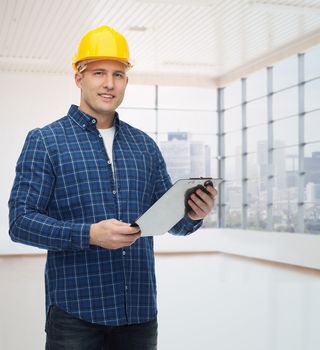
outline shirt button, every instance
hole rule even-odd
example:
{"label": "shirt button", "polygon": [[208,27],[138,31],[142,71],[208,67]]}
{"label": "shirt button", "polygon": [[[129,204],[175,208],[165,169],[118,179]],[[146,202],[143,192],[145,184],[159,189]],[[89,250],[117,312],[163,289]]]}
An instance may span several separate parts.
{"label": "shirt button", "polygon": [[110,165],[111,163],[111,161],[109,159],[107,163]]}
{"label": "shirt button", "polygon": [[111,192],[115,195],[117,192],[118,191],[114,190]]}
{"label": "shirt button", "polygon": [[102,138],[102,135],[100,134],[99,133],[99,137]]}
{"label": "shirt button", "polygon": [[83,124],[82,127],[85,128],[86,126],[86,124]]}
{"label": "shirt button", "polygon": [[126,255],[126,251],[123,251],[122,254],[124,257]]}
{"label": "shirt button", "polygon": [[97,121],[93,119],[92,122],[92,124],[95,124],[96,122]]}
{"label": "shirt button", "polygon": [[126,284],[125,289],[126,290],[128,290],[128,286]]}

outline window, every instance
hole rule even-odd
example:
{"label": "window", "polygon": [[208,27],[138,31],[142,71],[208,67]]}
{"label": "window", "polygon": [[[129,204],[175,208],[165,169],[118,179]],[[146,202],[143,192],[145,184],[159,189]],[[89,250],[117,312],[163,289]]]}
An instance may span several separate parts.
{"label": "window", "polygon": [[[272,91],[267,91],[267,70],[263,70],[226,88],[224,92],[224,151],[222,157],[226,179],[224,196],[221,200],[225,205],[225,227],[243,227],[245,222],[248,229],[268,230],[294,232],[320,232],[320,98],[320,71],[318,63],[320,56],[320,48],[316,48],[305,55],[296,56],[276,64],[269,72],[273,81]],[[306,78],[312,80],[303,84],[302,95],[298,96],[299,89],[298,80],[299,59],[301,67],[304,61]],[[246,87],[247,101],[241,101],[242,87]],[[243,110],[246,114],[246,128],[242,130]],[[267,109],[269,98],[272,106],[271,112]],[[246,152],[241,147],[246,144]],[[246,179],[242,178],[246,173]]]}
{"label": "window", "polygon": [[282,61],[274,66],[273,69],[273,90],[276,91],[286,88],[290,86],[297,85],[298,81],[298,61],[297,56],[292,57],[292,58]]}
{"label": "window", "polygon": [[247,126],[252,126],[260,124],[267,123],[267,101],[266,97],[253,101],[246,104],[246,116]]}
{"label": "window", "polygon": [[238,81],[230,85],[224,89],[224,108],[227,109],[231,107],[236,106],[241,104],[241,81]]}
{"label": "window", "polygon": [[225,110],[224,115],[224,128],[225,132],[235,131],[236,130],[240,130],[242,127],[242,120],[241,107],[233,107],[233,108]]}
{"label": "window", "polygon": [[320,77],[320,64],[319,66],[320,58],[320,48],[319,46],[312,49],[305,54],[305,79],[308,80],[316,77]]}
{"label": "window", "polygon": [[275,120],[273,124],[273,135],[275,142],[277,142],[282,146],[297,145],[298,143],[298,117],[296,116],[279,120]]}
{"label": "window", "polygon": [[257,72],[251,75],[247,78],[246,84],[246,92],[247,96],[246,97],[247,101],[261,97],[266,95],[267,93],[267,73],[266,68],[262,70]]}
{"label": "window", "polygon": [[[121,119],[142,130],[149,134],[158,144],[166,161],[168,171],[173,182],[180,178],[185,178],[203,176],[209,176],[218,177],[217,144],[217,114],[216,110],[217,100],[217,94],[215,89],[184,87],[148,86],[128,85],[125,100],[119,111]],[[204,227],[217,226],[217,212],[213,211],[211,215],[205,220]]]}
{"label": "window", "polygon": [[320,93],[320,79],[317,79],[312,81],[305,84],[305,110],[307,111],[311,111],[315,109],[320,109],[320,97],[319,99]]}
{"label": "window", "polygon": [[273,95],[273,119],[276,119],[285,117],[298,114],[298,91],[297,87],[294,87],[289,89],[278,92]]}
{"label": "window", "polygon": [[308,142],[313,142],[317,141],[320,142],[320,133],[319,129],[320,123],[320,110],[316,110],[316,111],[310,113],[306,113],[305,116],[305,141]]}
{"label": "window", "polygon": [[158,94],[158,105],[159,109],[184,109],[188,110],[192,109],[197,110],[216,110],[217,97],[216,90],[214,89],[197,88],[187,87],[165,86],[160,86]]}
{"label": "window", "polygon": [[[158,143],[167,162],[168,170],[174,181],[180,177],[199,176],[218,176],[218,165],[225,175],[224,190],[221,199],[221,208],[224,212],[226,227],[240,228],[245,226],[249,229],[316,233],[320,232],[320,71],[318,62],[320,58],[320,46],[303,54],[292,57],[277,64],[270,70],[264,69],[219,90],[192,87],[138,86],[131,87],[132,97],[129,89],[125,103],[121,109],[121,117],[151,135]],[[218,221],[217,210],[205,222],[205,227],[215,227]],[[298,82],[298,70],[304,63],[305,81]],[[217,135],[223,135],[222,154],[218,154],[217,146],[218,142]],[[272,91],[267,91],[267,74],[271,75],[273,83]],[[223,129],[218,130],[218,116],[223,118]],[[218,106],[217,100],[223,96],[222,110],[216,110]],[[246,101],[242,101],[242,87],[246,87]],[[267,108],[271,101],[272,111]],[[139,97],[134,97],[137,90]]]}
{"label": "window", "polygon": [[155,96],[156,89],[155,91],[155,86],[141,85],[134,85],[129,83],[127,86],[125,96],[121,106],[123,108],[127,107],[132,108],[149,108],[154,109],[155,105]]}

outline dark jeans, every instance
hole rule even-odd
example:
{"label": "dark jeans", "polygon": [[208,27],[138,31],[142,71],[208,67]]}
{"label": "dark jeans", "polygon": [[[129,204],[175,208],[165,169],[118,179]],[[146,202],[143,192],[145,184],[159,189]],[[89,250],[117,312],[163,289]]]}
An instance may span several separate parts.
{"label": "dark jeans", "polygon": [[47,335],[46,344],[46,350],[137,350],[157,350],[157,319],[145,323],[122,326],[106,326],[94,324],[81,320],[69,314],[56,306],[51,306],[48,315],[46,323],[46,331]]}

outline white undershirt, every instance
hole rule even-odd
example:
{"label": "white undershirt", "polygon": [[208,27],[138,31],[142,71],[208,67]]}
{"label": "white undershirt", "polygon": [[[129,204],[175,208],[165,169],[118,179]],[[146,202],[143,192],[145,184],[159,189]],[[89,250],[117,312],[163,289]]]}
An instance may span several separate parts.
{"label": "white undershirt", "polygon": [[110,161],[112,166],[112,171],[113,169],[113,143],[115,132],[115,128],[113,125],[113,127],[106,129],[98,129],[103,139],[105,148]]}

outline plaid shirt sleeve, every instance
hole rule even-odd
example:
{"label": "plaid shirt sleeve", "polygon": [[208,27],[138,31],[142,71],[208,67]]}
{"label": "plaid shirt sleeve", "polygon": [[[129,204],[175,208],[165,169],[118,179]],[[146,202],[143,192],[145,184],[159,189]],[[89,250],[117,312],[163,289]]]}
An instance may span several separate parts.
{"label": "plaid shirt sleeve", "polygon": [[18,160],[16,168],[16,176],[9,201],[10,235],[12,240],[49,250],[57,251],[64,250],[84,249],[89,247],[89,233],[90,225],[86,224],[57,220],[47,215],[47,208],[52,195],[55,184],[55,176],[49,156],[44,144],[40,129],[35,129],[29,133],[26,140],[21,154]]}

